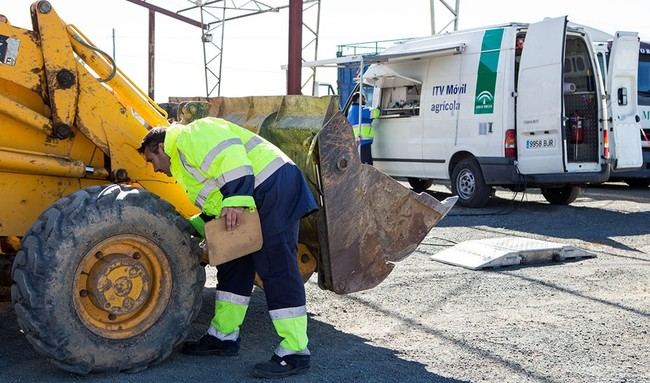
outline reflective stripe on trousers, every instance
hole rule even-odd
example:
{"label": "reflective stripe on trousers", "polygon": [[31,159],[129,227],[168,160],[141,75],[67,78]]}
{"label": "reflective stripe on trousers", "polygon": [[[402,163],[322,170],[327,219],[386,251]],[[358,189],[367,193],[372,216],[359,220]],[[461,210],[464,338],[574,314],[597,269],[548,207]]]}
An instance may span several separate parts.
{"label": "reflective stripe on trousers", "polygon": [[229,292],[217,290],[216,296],[214,316],[208,330],[209,334],[221,340],[227,340],[236,341],[239,337],[239,329],[244,320],[251,297],[239,295]]}
{"label": "reflective stripe on trousers", "polygon": [[309,351],[307,347],[308,342],[307,331],[306,332],[307,324],[306,306],[300,306],[296,307],[284,308],[269,311],[274,326],[279,336],[283,338],[280,344],[276,349],[275,353],[282,357],[290,354],[309,355]]}

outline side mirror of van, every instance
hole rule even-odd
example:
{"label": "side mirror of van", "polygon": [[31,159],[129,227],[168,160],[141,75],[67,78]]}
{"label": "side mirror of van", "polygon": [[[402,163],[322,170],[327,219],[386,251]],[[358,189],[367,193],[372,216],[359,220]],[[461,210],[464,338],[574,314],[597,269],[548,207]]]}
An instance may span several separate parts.
{"label": "side mirror of van", "polygon": [[619,88],[618,91],[618,105],[626,105],[628,104],[627,95],[627,88]]}

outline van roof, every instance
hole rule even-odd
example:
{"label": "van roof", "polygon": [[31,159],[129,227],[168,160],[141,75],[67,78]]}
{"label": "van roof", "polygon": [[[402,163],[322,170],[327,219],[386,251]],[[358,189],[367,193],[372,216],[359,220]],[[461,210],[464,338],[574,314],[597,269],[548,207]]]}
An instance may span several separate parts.
{"label": "van roof", "polygon": [[[461,38],[466,35],[486,30],[498,28],[519,28],[524,29],[528,28],[531,23],[513,22],[499,24],[488,26],[475,28],[423,37],[410,39],[399,42],[380,53],[380,55],[387,54],[391,54],[422,50],[438,44],[442,41],[447,40],[451,37],[457,37]],[[605,41],[614,37],[600,30],[572,22],[568,22],[567,29],[572,32],[585,32],[590,35],[593,41],[601,41],[598,39],[606,39],[602,41]]]}
{"label": "van roof", "polygon": [[507,23],[499,24],[455,31],[451,32],[447,32],[440,34],[420,37],[408,39],[401,41],[397,42],[392,46],[386,49],[391,49],[397,46],[401,46],[408,45],[413,43],[432,42],[440,39],[444,39],[451,36],[460,36],[468,34],[486,30],[499,28],[518,27],[527,27],[530,23],[512,22]]}

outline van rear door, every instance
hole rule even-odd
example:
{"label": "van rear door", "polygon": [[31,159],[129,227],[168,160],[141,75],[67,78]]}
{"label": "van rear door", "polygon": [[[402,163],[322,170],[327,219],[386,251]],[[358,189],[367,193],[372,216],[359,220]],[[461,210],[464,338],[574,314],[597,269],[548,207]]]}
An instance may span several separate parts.
{"label": "van rear door", "polygon": [[559,17],[532,24],[527,29],[520,63],[517,90],[516,126],[517,130],[518,167],[521,174],[538,174],[561,173],[565,171],[564,153],[562,137],[563,95],[563,66],[567,17]]}
{"label": "van rear door", "polygon": [[641,125],[637,107],[638,102],[637,85],[639,42],[638,33],[628,32],[617,32],[613,41],[609,63],[607,82],[608,103],[610,114],[610,151],[614,166],[613,171],[635,168],[639,168],[643,163],[640,136]]}

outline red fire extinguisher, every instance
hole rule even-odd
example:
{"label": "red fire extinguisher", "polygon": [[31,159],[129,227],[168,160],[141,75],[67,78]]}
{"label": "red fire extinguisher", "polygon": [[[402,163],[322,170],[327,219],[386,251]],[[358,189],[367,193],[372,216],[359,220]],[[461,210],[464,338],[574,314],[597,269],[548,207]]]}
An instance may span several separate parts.
{"label": "red fire extinguisher", "polygon": [[578,144],[582,143],[584,139],[583,119],[581,115],[575,110],[570,119],[571,123],[570,127],[571,143]]}

